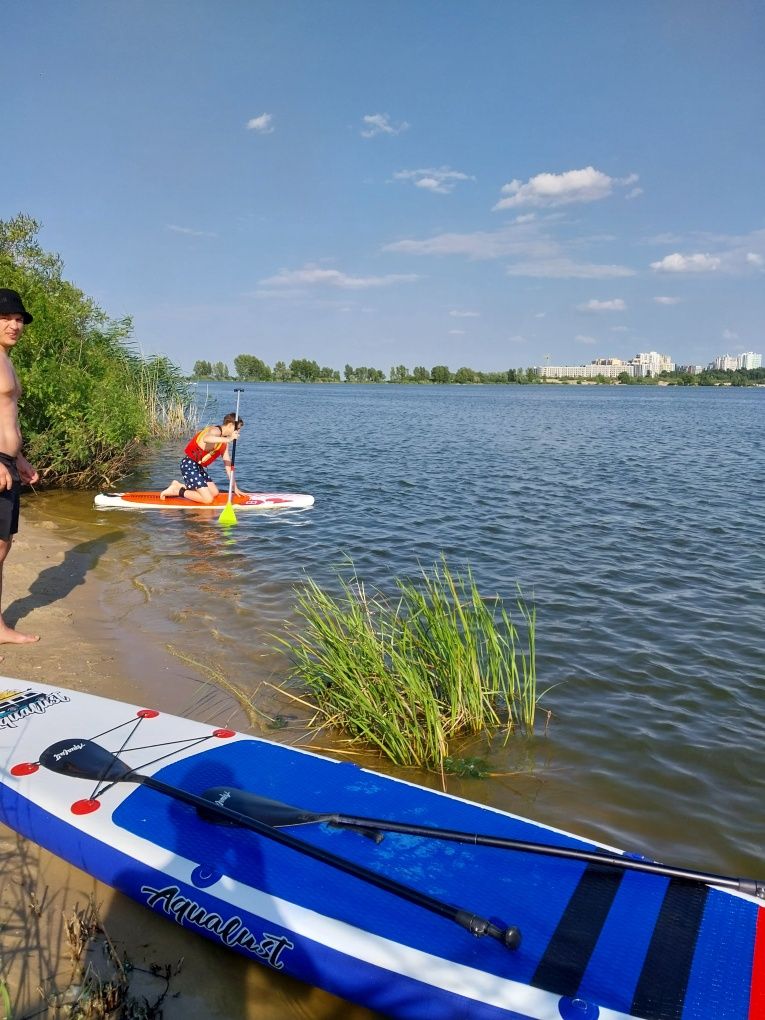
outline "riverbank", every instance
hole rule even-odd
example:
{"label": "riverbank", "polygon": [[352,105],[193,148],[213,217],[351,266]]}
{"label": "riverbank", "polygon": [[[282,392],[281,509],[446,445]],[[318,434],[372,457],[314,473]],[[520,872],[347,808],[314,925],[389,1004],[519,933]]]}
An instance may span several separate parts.
{"label": "riverbank", "polygon": [[[0,1015],[16,1019],[67,1016],[66,1003],[79,993],[79,976],[73,963],[67,925],[93,902],[118,958],[128,960],[129,995],[162,1010],[163,1020],[278,1020],[299,1010],[301,1016],[318,1019],[335,1015],[363,1018],[371,1016],[321,992],[270,972],[153,914],[0,825],[0,993],[3,982],[10,998],[11,1012],[0,996]],[[32,682],[37,680],[202,718],[208,716],[245,729],[246,723],[232,700],[162,646],[141,635],[123,632],[110,606],[134,596],[132,582],[110,575],[107,556],[97,572],[94,567],[108,548],[108,535],[82,538],[74,528],[42,514],[33,502],[22,513],[21,530],[7,563],[3,604],[7,622],[23,631],[42,635],[37,645],[0,646],[0,675]],[[90,956],[107,979],[115,976],[114,968],[104,962],[102,937]],[[159,1013],[124,1013],[120,1016],[153,1016]]]}

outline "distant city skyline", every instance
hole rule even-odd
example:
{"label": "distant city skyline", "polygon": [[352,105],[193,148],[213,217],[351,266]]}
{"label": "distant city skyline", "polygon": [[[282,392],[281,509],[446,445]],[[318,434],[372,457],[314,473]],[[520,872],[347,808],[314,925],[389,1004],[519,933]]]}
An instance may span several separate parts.
{"label": "distant city skyline", "polygon": [[468,365],[480,371],[578,359],[597,349],[627,359],[640,350],[671,350],[679,362],[707,364],[724,349],[735,355],[761,347],[765,320],[765,227],[762,198],[765,6],[752,1],[666,0],[521,3],[378,0],[290,0],[99,3],[37,0],[4,8],[4,130],[18,156],[3,163],[0,219],[26,213],[41,223],[40,245],[62,256],[65,274],[113,319],[133,316],[135,346],[141,353],[167,355],[187,373],[198,358],[232,361],[244,352],[268,362],[314,357],[324,365]]}
{"label": "distant city skyline", "polygon": [[655,376],[664,371],[668,372],[685,369],[695,371],[711,370],[728,371],[756,369],[762,367],[762,354],[750,351],[737,356],[725,355],[718,356],[706,365],[676,362],[670,355],[652,351],[639,352],[631,359],[623,359],[612,357],[599,357],[585,363],[566,363],[552,366],[546,363],[537,367],[543,376],[554,378],[563,378],[571,369],[574,375],[590,376],[599,374],[614,377],[624,371],[636,377]]}

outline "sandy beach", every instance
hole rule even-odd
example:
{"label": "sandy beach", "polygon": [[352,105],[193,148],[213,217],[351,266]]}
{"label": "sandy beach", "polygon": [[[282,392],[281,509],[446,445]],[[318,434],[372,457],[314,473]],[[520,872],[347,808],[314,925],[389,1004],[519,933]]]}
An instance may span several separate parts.
{"label": "sandy beach", "polygon": [[[66,923],[94,902],[102,925],[118,956],[128,960],[129,996],[157,1011],[111,1013],[115,1016],[161,1016],[166,1019],[243,1018],[275,1020],[291,1016],[308,1018],[353,1017],[360,1019],[374,1015],[255,964],[173,925],[0,825],[0,1020],[70,1016],[66,1006],[79,992],[77,970],[73,963]],[[0,646],[0,675],[84,690],[203,719],[209,715],[241,729],[247,726],[233,701],[165,649],[130,634],[121,634],[105,605],[105,581],[94,572],[92,543],[76,541],[72,529],[33,511],[26,516],[22,508],[22,525],[6,565],[3,604],[6,621],[21,630],[42,635],[36,645]],[[90,957],[107,978],[114,969],[105,963],[102,937],[92,945]]]}

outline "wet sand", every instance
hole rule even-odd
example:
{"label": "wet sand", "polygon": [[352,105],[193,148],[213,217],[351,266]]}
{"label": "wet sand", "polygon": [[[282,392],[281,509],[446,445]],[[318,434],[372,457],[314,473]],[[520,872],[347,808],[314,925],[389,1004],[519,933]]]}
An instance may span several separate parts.
{"label": "wet sand", "polygon": [[[98,882],[0,825],[0,994],[4,982],[15,1020],[69,1015],[55,1003],[77,991],[72,982],[73,967],[64,921],[92,901],[97,905],[100,921],[119,955],[130,961],[130,994],[153,1005],[167,988],[165,980],[151,974],[151,969],[171,969],[169,988],[161,1004],[164,1020],[282,1020],[286,1018],[368,1020],[375,1015],[266,969],[172,924]],[[122,633],[107,608],[105,581],[92,569],[94,556],[93,543],[77,541],[72,530],[32,513],[27,521],[22,510],[21,530],[6,565],[3,603],[5,620],[20,631],[42,635],[39,644],[19,646],[0,645],[0,675],[84,690],[244,729],[248,726],[233,700],[163,648],[136,635]],[[8,1011],[0,995],[0,1018]]]}

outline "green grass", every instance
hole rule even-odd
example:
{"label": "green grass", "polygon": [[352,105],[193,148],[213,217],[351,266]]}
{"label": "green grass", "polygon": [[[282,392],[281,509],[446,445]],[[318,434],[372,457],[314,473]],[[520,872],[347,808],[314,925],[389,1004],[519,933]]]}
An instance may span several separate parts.
{"label": "green grass", "polygon": [[525,649],[521,649],[519,632],[499,597],[484,598],[478,590],[470,568],[464,575],[451,572],[443,556],[430,572],[424,570],[418,582],[395,579],[395,598],[368,588],[354,575],[350,581],[337,574],[341,594],[335,596],[310,579],[297,589],[298,621],[279,642],[288,649],[292,661],[291,676],[307,688],[315,708],[313,724],[342,729],[399,764],[443,770],[459,740],[481,734],[532,732],[537,701],[535,657],[535,609],[527,605],[519,589],[516,603],[526,636]]}

